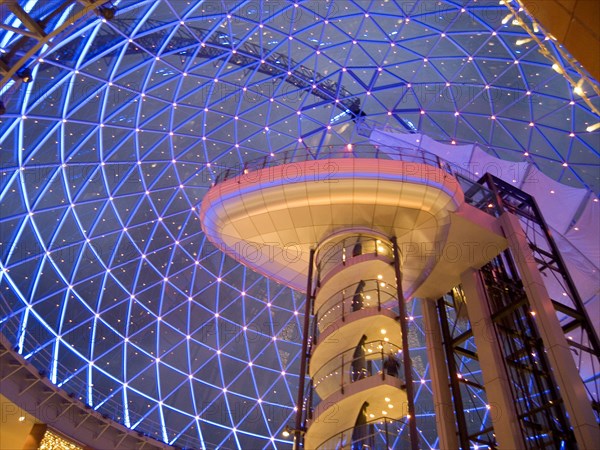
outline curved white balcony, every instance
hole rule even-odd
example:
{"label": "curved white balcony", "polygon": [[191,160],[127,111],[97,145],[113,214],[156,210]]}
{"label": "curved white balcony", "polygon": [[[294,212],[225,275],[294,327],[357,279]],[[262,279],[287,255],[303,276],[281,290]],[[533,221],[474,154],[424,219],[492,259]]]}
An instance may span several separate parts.
{"label": "curved white balcony", "polygon": [[320,307],[315,311],[314,321],[315,325],[315,331],[314,335],[317,339],[322,333],[328,333],[329,326],[336,326],[338,321],[346,322],[346,320],[351,320],[351,315],[356,312],[365,309],[375,308],[376,311],[391,310],[397,314],[397,292],[396,287],[379,279],[363,279],[346,286],[339,290],[322,303]]}
{"label": "curved white balcony", "polygon": [[407,401],[403,380],[390,376],[372,376],[363,378],[347,386],[343,394],[341,391],[320,402],[314,409],[312,417],[308,424],[304,445],[306,449],[334,448],[339,439],[352,434],[352,430],[356,428],[358,416],[365,407],[366,417],[371,420],[378,417],[387,417],[392,420],[399,420],[408,414]]}
{"label": "curved white balcony", "polygon": [[[346,392],[348,386],[365,378],[375,376],[384,379],[389,376],[403,380],[400,362],[402,354],[400,346],[380,339],[363,343],[359,352],[355,347],[339,353],[323,364],[311,377],[315,393],[325,402],[332,394]],[[390,358],[395,359],[396,365],[391,364]]]}

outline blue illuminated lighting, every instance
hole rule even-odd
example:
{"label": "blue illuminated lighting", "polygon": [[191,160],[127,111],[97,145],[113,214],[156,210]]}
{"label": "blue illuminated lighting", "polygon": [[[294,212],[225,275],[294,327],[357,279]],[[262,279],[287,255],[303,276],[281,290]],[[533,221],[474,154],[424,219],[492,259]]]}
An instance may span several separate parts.
{"label": "blue illuminated lighting", "polygon": [[[22,88],[11,82],[0,91],[8,111],[0,119],[0,293],[0,327],[29,362],[47,373],[51,381],[99,411],[132,428],[182,448],[292,448],[280,432],[293,421],[299,373],[304,297],[232,261],[205,238],[200,227],[197,207],[223,167],[239,167],[245,161],[282,152],[368,141],[359,131],[349,102],[359,100],[360,111],[382,126],[418,130],[444,142],[478,143],[495,156],[520,162],[525,152],[537,169],[566,184],[598,191],[598,132],[585,133],[585,127],[600,120],[541,55],[535,41],[516,47],[516,40],[529,37],[520,28],[500,23],[507,11],[497,0],[454,2],[373,2],[355,1],[235,2],[189,2],[176,0],[122,0],[114,19],[104,22],[95,15],[45,52],[32,68],[33,82]],[[416,301],[410,304],[415,334],[414,351],[418,420],[424,445],[438,447],[421,312]],[[485,394],[472,390],[466,412],[489,426]],[[480,372],[465,361],[458,362],[461,374],[478,380]],[[0,46],[6,50],[14,34],[0,29]]]}

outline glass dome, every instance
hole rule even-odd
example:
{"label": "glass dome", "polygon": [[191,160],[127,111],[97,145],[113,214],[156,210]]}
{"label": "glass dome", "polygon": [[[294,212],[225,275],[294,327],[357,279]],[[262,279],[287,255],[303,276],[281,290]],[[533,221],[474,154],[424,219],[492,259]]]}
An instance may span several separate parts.
{"label": "glass dome", "polygon": [[[599,191],[599,132],[584,131],[600,120],[590,105],[598,106],[597,85],[586,87],[587,99],[578,96],[521,27],[506,18],[509,10],[496,0],[440,1],[367,0],[245,1],[125,0],[113,2],[118,12],[110,21],[91,14],[35,54],[31,84],[7,83],[0,92],[7,110],[0,118],[1,181],[0,190],[0,276],[2,328],[25,358],[47,373],[52,382],[126,425],[183,448],[286,448],[292,444],[280,434],[295,414],[304,297],[235,263],[207,241],[199,226],[198,205],[222,168],[235,167],[248,160],[285,151],[369,142],[356,125],[360,115],[383,126],[409,131],[416,129],[444,143],[477,144],[495,157],[512,161],[528,160],[542,172],[565,185]],[[432,401],[422,340],[412,343],[424,362],[414,368],[423,380],[415,402],[425,405]],[[432,415],[425,407],[419,425],[428,445],[437,446]],[[33,13],[57,7],[62,0],[28,1],[24,8]],[[15,36],[10,30],[0,30],[0,48],[8,49]],[[562,58],[552,40],[544,42],[557,58]],[[484,400],[473,409],[485,415]],[[420,313],[415,305],[414,322],[420,324]],[[3,23],[17,26],[9,13]]]}

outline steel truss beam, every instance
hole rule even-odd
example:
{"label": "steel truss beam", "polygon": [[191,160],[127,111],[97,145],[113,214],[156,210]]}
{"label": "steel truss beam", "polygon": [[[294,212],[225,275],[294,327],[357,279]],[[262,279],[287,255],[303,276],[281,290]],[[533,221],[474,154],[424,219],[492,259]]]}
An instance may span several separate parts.
{"label": "steel truss beam", "polygon": [[[225,59],[238,67],[249,68],[256,67],[257,72],[271,76],[279,76],[299,90],[309,92],[328,103],[332,103],[338,108],[354,117],[360,115],[360,100],[337,82],[295,61],[285,54],[274,52],[250,42],[233,40],[229,34],[190,25],[181,28],[170,38],[168,46],[163,49],[167,37],[163,31],[168,23],[152,19],[145,22],[143,29],[126,48],[126,54],[154,54],[163,48],[160,56],[175,55],[185,58],[196,57],[210,60]],[[86,59],[93,59],[121,45],[124,41],[123,36],[113,33],[108,29],[101,28],[100,32],[94,37],[94,45],[86,55]],[[61,61],[74,61],[79,53],[79,46],[74,44],[65,46],[56,52]],[[123,19],[115,18],[110,24],[119,30],[127,30],[132,28],[134,19]]]}
{"label": "steel truss beam", "polygon": [[[522,431],[527,438],[525,442],[532,448],[557,448],[562,446],[575,449],[576,443],[566,415],[564,406],[545,352],[543,342],[536,325],[531,308],[510,252],[506,251],[480,270],[485,285],[496,337],[501,344],[504,361],[511,379],[511,388]],[[600,348],[597,335],[557,247],[533,197],[487,173],[478,181],[494,194],[499,213],[508,212],[520,218],[525,229],[533,227],[538,236],[543,238],[543,242],[535,241],[528,232],[529,244],[541,272],[551,272],[560,278],[571,302],[552,300],[556,313],[564,315],[562,328],[565,334],[578,330],[579,340],[567,339],[571,347],[587,354],[593,361],[593,367],[600,367]],[[488,445],[493,449],[496,445],[493,439],[482,439],[482,435],[493,436],[493,428],[484,428],[482,423],[478,432],[469,434],[466,427],[465,394],[460,385],[473,386],[473,382],[457,372],[457,362],[468,360],[478,362],[477,352],[465,347],[473,337],[471,325],[461,312],[464,302],[460,287],[438,300],[438,312],[446,354],[457,422],[457,431],[462,448],[469,448],[469,442]],[[599,413],[597,394],[586,385],[594,409]],[[456,326],[460,320],[463,327]]]}
{"label": "steel truss beam", "polygon": [[[85,17],[91,12],[99,13],[102,9],[104,4],[111,0],[65,0],[53,9],[45,12],[44,2],[39,2],[42,6],[41,11],[32,12],[26,12],[17,0],[0,0],[0,10],[4,13],[1,17],[11,14],[19,20],[23,26],[19,27],[12,26],[5,23],[0,23],[0,28],[15,33],[14,37],[7,47],[6,52],[0,56],[0,74],[2,78],[0,85],[0,89],[6,85],[10,79],[21,80],[17,75],[19,71],[31,65],[39,51],[46,45],[52,47],[54,39],[67,28],[74,25],[81,19]],[[68,19],[59,23],[60,17],[71,7]]]}

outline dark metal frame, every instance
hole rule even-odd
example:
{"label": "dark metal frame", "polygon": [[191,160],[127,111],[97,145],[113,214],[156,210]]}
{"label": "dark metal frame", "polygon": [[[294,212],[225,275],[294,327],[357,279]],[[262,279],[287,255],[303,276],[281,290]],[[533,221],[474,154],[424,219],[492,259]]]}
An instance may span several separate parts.
{"label": "dark metal frame", "polygon": [[409,416],[408,421],[411,450],[419,450],[419,436],[416,424],[416,417],[414,401],[414,390],[412,372],[412,364],[408,337],[409,331],[405,300],[402,285],[402,274],[400,268],[400,255],[396,237],[394,236],[390,239],[392,243],[394,256],[394,266],[396,281],[397,296],[399,311],[399,316],[398,321],[401,327],[403,356],[403,366],[405,379],[408,411]]}
{"label": "dark metal frame", "polygon": [[[492,317],[494,337],[502,349],[504,363],[510,378],[511,391],[526,444],[531,448],[576,448],[576,443],[539,333],[526,295],[510,252],[508,249],[481,269],[479,275],[485,287]],[[567,318],[562,328],[566,335],[576,329],[581,330],[579,342],[573,339],[566,339],[573,348],[587,353],[600,366],[600,348],[597,335],[579,294],[549,230],[533,197],[517,188],[489,174],[485,174],[478,182],[492,192],[497,214],[509,213],[518,216],[524,227],[534,231],[543,241],[537,241],[528,234],[528,242],[541,273],[552,272],[561,279],[570,304],[553,299],[552,303],[557,313],[563,313]],[[456,319],[460,314],[461,300],[452,293],[438,301],[438,312],[447,360],[460,446],[464,449],[470,448],[470,441],[495,447],[492,428],[482,426],[478,432],[469,434],[460,385],[473,383],[457,375],[456,360],[464,357],[477,361],[477,353],[464,348],[463,344],[474,337],[469,323],[467,329],[456,336],[450,328],[452,318],[448,317],[447,311],[454,309]],[[598,400],[588,388],[588,392],[597,416],[600,412]],[[481,439],[486,433],[489,439]],[[479,384],[477,388],[484,390]]]}
{"label": "dark metal frame", "polygon": [[[485,387],[473,379],[477,378],[472,373],[461,375],[457,361],[464,362],[466,357],[473,366],[478,367],[479,361],[477,354],[466,346],[475,347],[471,325],[464,311],[466,307],[462,299],[462,290],[456,289],[437,301],[437,310],[439,317],[440,327],[446,358],[451,392],[454,405],[458,439],[461,450],[469,450],[472,442],[492,448],[497,446],[493,432],[493,427],[486,426],[481,416],[479,426],[475,430],[467,425],[467,413],[469,401],[470,390],[477,390],[481,395],[485,395]],[[456,326],[459,319],[463,326]],[[448,311],[452,311],[452,317],[449,316]]]}
{"label": "dark metal frame", "polygon": [[114,11],[111,0],[65,0],[55,5],[45,5],[43,1],[36,5],[32,11],[26,12],[17,0],[1,0],[0,5],[0,12],[6,14],[11,13],[21,21],[23,27],[12,27],[0,21],[0,28],[16,33],[18,36],[10,42],[5,53],[0,56],[0,75],[2,79],[0,83],[0,88],[9,80],[7,76],[10,72],[13,79],[19,80],[19,73],[23,70],[32,68],[28,64],[37,64],[37,56],[27,57],[28,52],[39,43],[53,44],[48,39],[60,26],[57,19],[68,7],[77,7],[76,12],[71,11],[70,21],[75,22],[74,17],[78,15],[83,19],[88,11],[93,11],[97,14],[101,15],[103,11],[110,9]]}
{"label": "dark metal frame", "polygon": [[568,448],[576,448],[576,442],[568,421],[563,402],[559,391],[536,323],[533,319],[532,310],[509,251],[505,252],[483,267],[479,273],[485,287],[492,320],[495,326],[493,330],[502,350],[502,354],[509,379],[513,398],[525,444],[531,449],[560,448],[564,445]]}
{"label": "dark metal frame", "polygon": [[[360,100],[331,77],[326,77],[311,69],[298,63],[285,54],[267,51],[259,45],[243,41],[233,41],[230,35],[214,29],[206,29],[188,24],[185,28],[180,28],[172,38],[169,46],[162,50],[162,55],[174,54],[183,57],[196,57],[211,60],[227,57],[228,62],[246,70],[255,66],[257,72],[272,76],[279,76],[286,82],[305,92],[310,92],[323,102],[309,106],[314,107],[323,104],[331,104],[355,117],[360,115]],[[164,46],[166,36],[163,31],[168,24],[154,19],[146,21],[145,29],[141,30],[136,37],[134,42],[128,45],[125,51],[129,54],[141,54],[156,51]],[[123,37],[102,28],[94,41],[94,45],[85,57],[92,58],[122,45]],[[56,52],[63,62],[73,60],[79,52],[79,46],[74,43],[62,47]],[[122,19],[117,17],[110,22],[115,28],[126,30],[131,28],[133,19]]]}
{"label": "dark metal frame", "polygon": [[305,383],[310,355],[309,348],[310,324],[313,311],[313,306],[314,298],[312,285],[315,249],[311,249],[309,256],[309,264],[307,282],[302,345],[300,366],[299,383],[297,399],[297,409],[295,421],[294,438],[294,449],[303,448],[303,443],[304,433],[306,429],[306,423],[308,412],[311,409],[305,405],[305,399],[311,398],[312,395],[305,397]]}
{"label": "dark metal frame", "polygon": [[[540,272],[545,275],[559,277],[562,282],[562,287],[567,295],[560,299],[552,298],[552,303],[557,313],[564,314],[567,319],[563,321],[562,327],[569,344],[575,352],[584,352],[593,362],[595,367],[600,367],[600,341],[579,293],[548,227],[534,198],[530,195],[494,176],[487,173],[477,183],[485,185],[493,192],[499,210],[516,215],[525,226],[533,228],[533,232],[541,240],[527,238]],[[595,390],[586,388],[597,418],[600,422],[600,389],[597,383]],[[573,331],[580,331],[576,335],[578,339],[572,338]]]}
{"label": "dark metal frame", "polygon": [[[444,348],[447,359],[447,365],[449,373],[450,387],[454,404],[457,411],[464,411],[464,406],[459,383],[460,381],[457,376],[458,372],[456,362],[454,356],[455,349],[449,326],[449,321],[446,309],[446,305],[444,299],[440,298],[437,303],[437,310],[439,315]],[[462,449],[470,449],[468,430],[464,414],[456,414],[458,441]]]}

